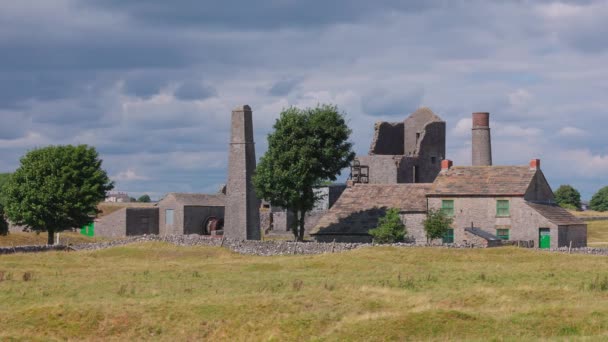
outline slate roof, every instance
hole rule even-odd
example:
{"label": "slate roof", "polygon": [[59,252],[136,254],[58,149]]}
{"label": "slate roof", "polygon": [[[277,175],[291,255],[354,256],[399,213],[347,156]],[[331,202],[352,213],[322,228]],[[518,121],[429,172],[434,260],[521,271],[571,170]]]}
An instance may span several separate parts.
{"label": "slate roof", "polygon": [[428,194],[430,196],[444,196],[448,195],[473,196],[523,196],[530,185],[537,170],[532,169],[528,166],[474,166],[460,167],[456,166],[449,169],[450,170],[440,172]]}
{"label": "slate roof", "polygon": [[430,188],[432,184],[357,184],[346,189],[332,207],[319,221],[317,225],[309,233],[314,234],[366,235],[368,230],[376,227],[379,218],[383,216],[386,210],[390,208],[398,208],[404,212],[426,212],[426,193]]}
{"label": "slate roof", "polygon": [[169,193],[166,197],[173,196],[178,203],[187,206],[225,206],[225,201],[226,195],[222,194],[209,194],[187,193]]}
{"label": "slate roof", "polygon": [[540,214],[551,222],[557,225],[579,225],[586,223],[563,208],[555,204],[548,204],[540,203],[526,202],[526,204],[532,208]]}

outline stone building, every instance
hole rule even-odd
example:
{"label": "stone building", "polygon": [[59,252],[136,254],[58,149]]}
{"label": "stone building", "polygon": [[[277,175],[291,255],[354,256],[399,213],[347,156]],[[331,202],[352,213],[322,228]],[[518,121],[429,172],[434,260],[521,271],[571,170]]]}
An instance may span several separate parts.
{"label": "stone building", "polygon": [[387,122],[379,122],[375,124],[375,132],[368,156],[357,156],[357,160],[364,169],[368,169],[369,175],[362,182],[372,184],[423,183],[432,183],[440,170],[440,163],[446,155],[446,123],[428,108],[422,106],[402,122],[391,123]]}
{"label": "stone building", "polygon": [[95,220],[94,225],[94,236],[110,237],[114,238],[118,237],[155,234],[159,234],[159,216],[158,208],[154,207],[124,207],[101,218]]}
{"label": "stone building", "polygon": [[453,225],[444,242],[466,243],[481,231],[500,239],[519,241],[534,241],[534,245],[542,248],[567,246],[578,247],[586,246],[587,238],[587,227],[585,223],[555,203],[552,191],[540,167],[540,160],[535,159],[527,166],[481,166],[453,167],[450,161],[443,161],[443,169],[426,195],[429,209],[441,210],[453,219]]}
{"label": "stone building", "polygon": [[191,234],[208,235],[212,234],[212,226],[216,221],[221,224],[224,219],[226,195],[222,194],[200,194],[178,193],[170,193],[157,204],[159,219],[159,235],[186,235]]}
{"label": "stone building", "polygon": [[[534,159],[529,166],[492,166],[489,113],[473,113],[473,137],[472,160],[475,166],[453,167],[449,159],[438,162],[427,157],[440,155],[445,149],[444,140],[435,135],[426,146],[427,133],[419,135],[424,139],[414,141],[421,144],[417,150],[408,150],[407,138],[403,155],[375,155],[371,152],[400,152],[401,127],[407,128],[408,120],[415,118],[417,123],[428,122],[424,125],[414,125],[415,129],[404,131],[404,137],[412,137],[411,133],[422,127],[432,132],[445,134],[445,125],[427,109],[420,109],[402,124],[376,123],[376,134],[369,157],[358,157],[361,166],[369,164],[369,185],[357,178],[348,182],[349,186],[335,204],[311,231],[311,236],[317,241],[370,242],[369,230],[377,227],[379,218],[390,208],[397,208],[406,227],[409,241],[420,243],[426,242],[423,222],[429,210],[440,210],[453,218],[453,225],[441,242],[490,246],[501,245],[501,240],[524,241],[545,249],[566,246],[579,247],[587,245],[587,225],[555,203],[552,191],[540,167],[540,160]],[[401,168],[400,162],[407,161],[410,155],[416,156],[419,170],[426,170],[426,174],[416,172],[416,168]],[[397,184],[402,182],[431,181],[426,184]],[[394,163],[388,162],[391,157]]]}

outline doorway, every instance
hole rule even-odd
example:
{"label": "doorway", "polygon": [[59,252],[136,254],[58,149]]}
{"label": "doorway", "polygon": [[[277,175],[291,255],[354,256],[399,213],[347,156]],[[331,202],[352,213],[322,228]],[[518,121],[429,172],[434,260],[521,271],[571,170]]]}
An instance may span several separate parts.
{"label": "doorway", "polygon": [[551,242],[550,229],[548,228],[539,228],[539,248],[542,249],[549,249],[551,246]]}

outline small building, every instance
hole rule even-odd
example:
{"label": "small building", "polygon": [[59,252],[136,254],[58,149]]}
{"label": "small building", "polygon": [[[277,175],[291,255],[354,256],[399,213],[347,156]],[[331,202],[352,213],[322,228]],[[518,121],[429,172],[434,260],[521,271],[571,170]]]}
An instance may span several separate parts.
{"label": "small building", "polygon": [[157,205],[159,213],[159,235],[186,235],[190,234],[211,235],[213,231],[223,228],[224,210],[226,195],[221,193],[215,194],[171,193],[168,193]]}

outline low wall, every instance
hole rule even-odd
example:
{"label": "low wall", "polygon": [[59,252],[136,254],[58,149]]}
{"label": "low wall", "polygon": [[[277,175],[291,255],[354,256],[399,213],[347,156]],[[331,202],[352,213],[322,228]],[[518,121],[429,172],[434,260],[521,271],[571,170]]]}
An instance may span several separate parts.
{"label": "low wall", "polygon": [[50,251],[59,251],[72,250],[72,248],[68,246],[58,245],[43,245],[39,246],[29,246],[7,247],[0,247],[0,255],[4,254],[25,253],[43,252]]}

